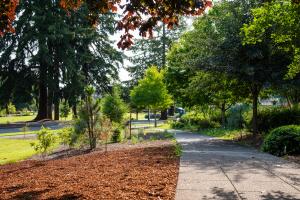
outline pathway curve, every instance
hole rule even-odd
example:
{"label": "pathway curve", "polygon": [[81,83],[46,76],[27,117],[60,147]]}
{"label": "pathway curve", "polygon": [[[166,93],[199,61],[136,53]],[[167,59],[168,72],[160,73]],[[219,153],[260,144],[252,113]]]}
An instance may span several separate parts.
{"label": "pathway curve", "polygon": [[176,200],[198,200],[202,199],[206,200],[210,199],[231,200],[240,199],[251,200],[282,200],[286,199],[291,200],[300,200],[300,165],[286,161],[268,154],[262,153],[252,148],[241,146],[232,142],[224,141],[209,137],[196,134],[179,131],[173,131],[177,140],[183,147],[183,154],[180,161],[180,167],[176,195]]}

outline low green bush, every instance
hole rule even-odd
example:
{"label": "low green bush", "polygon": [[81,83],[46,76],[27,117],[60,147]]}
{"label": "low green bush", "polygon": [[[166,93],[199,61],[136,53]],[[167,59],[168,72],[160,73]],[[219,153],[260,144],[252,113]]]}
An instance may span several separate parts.
{"label": "low green bush", "polygon": [[247,104],[238,104],[234,106],[227,112],[227,117],[226,115],[227,120],[226,127],[232,129],[240,129],[245,127],[245,122],[246,124],[244,117],[244,113],[249,111],[252,108]]}
{"label": "low green bush", "polygon": [[40,153],[44,156],[51,151],[51,146],[52,148],[57,140],[57,138],[51,131],[50,133],[50,129],[42,127],[42,128],[37,134],[37,138],[38,142],[32,143],[31,144],[35,151]]}
{"label": "low green bush", "polygon": [[58,136],[60,140],[61,144],[65,145],[72,146],[72,137],[74,130],[74,128],[72,127],[67,127],[65,128],[64,128],[60,131],[58,132]]}
{"label": "low green bush", "polygon": [[300,154],[300,126],[292,125],[288,125],[290,126],[283,126],[275,129],[270,132],[265,139],[263,145],[263,151],[268,152],[274,155],[281,156],[287,155]]}
{"label": "low green bush", "polygon": [[[258,112],[258,130],[261,132],[267,133],[269,131],[275,128],[282,126],[294,124],[299,125],[300,123],[300,109],[295,108],[293,109],[277,107],[263,107],[265,108],[260,108]],[[246,123],[248,128],[251,128],[252,124],[252,113],[250,110],[247,114],[246,119]]]}
{"label": "low green bush", "polygon": [[114,130],[111,138],[112,142],[117,143],[122,142],[123,138],[122,132],[121,128],[118,128]]}

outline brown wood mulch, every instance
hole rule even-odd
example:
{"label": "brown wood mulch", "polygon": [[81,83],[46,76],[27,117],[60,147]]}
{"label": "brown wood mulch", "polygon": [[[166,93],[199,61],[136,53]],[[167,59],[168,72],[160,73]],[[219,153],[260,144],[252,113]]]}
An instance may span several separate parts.
{"label": "brown wood mulch", "polygon": [[164,199],[174,199],[177,181],[179,165],[179,159],[174,154],[174,146],[170,145],[166,146],[129,149],[110,151],[106,153],[102,151],[96,151],[87,154],[60,159],[56,159],[45,161],[40,161],[32,160],[8,165],[0,166],[0,199],[31,199],[50,199],[55,200],[80,199],[103,199],[107,200],[114,199]]}

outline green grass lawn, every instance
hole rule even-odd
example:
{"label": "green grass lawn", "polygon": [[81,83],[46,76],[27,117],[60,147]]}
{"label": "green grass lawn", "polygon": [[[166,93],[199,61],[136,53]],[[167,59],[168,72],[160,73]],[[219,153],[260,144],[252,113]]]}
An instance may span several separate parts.
{"label": "green grass lawn", "polygon": [[35,117],[35,115],[31,115],[33,116],[14,116],[0,117],[0,124],[5,124],[17,122],[26,121],[30,121],[34,119]]}
{"label": "green grass lawn", "polygon": [[[12,136],[23,135],[34,134],[35,134],[39,131],[26,131],[25,133],[21,131],[21,132],[6,133],[0,134],[0,136]],[[53,133],[57,133],[61,131],[62,131],[62,129],[59,129],[55,130],[51,130],[49,131]]]}
{"label": "green grass lawn", "polygon": [[[31,115],[33,116],[14,116],[0,117],[0,124],[7,124],[17,122],[23,122],[30,121],[35,120],[33,119],[37,116],[35,115]],[[68,121],[72,120],[73,117],[71,113],[67,118],[62,118],[59,120],[63,121],[67,120]]]}
{"label": "green grass lawn", "polygon": [[4,139],[0,139],[0,165],[1,165],[18,161],[26,159],[30,157],[36,153],[32,147],[31,147],[30,143],[34,142],[34,140],[18,140]]}
{"label": "green grass lawn", "polygon": [[[37,140],[29,139],[1,139],[0,137],[0,165],[11,163],[24,160],[38,153],[32,148],[31,143],[38,141]],[[50,148],[53,150],[57,148],[60,144],[60,141],[58,141]]]}

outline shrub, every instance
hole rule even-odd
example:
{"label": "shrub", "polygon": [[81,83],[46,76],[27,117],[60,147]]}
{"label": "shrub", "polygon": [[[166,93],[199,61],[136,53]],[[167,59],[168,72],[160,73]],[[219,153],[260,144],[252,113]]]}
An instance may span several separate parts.
{"label": "shrub", "polygon": [[250,110],[250,106],[246,104],[238,104],[234,106],[228,111],[227,120],[227,127],[230,128],[243,128],[246,122],[244,118],[245,117],[244,113],[249,111]]}
{"label": "shrub", "polygon": [[103,114],[107,117],[113,122],[117,123],[121,123],[123,121],[124,117],[127,112],[128,109],[125,103],[121,98],[119,89],[116,87],[114,87],[113,90],[112,94],[106,95],[102,100],[102,110]]}
{"label": "shrub", "polygon": [[112,136],[111,140],[113,141],[111,142],[117,143],[122,141],[123,139],[122,134],[122,130],[119,128],[118,128],[114,130]]}
{"label": "shrub", "polygon": [[34,143],[31,143],[31,145],[34,149],[36,151],[42,154],[43,156],[50,151],[51,147],[55,144],[56,140],[56,136],[50,132],[50,129],[43,127],[42,127],[40,131],[37,134],[37,138],[38,142]]}
{"label": "shrub", "polygon": [[21,115],[24,116],[31,116],[31,112],[26,108],[24,108],[23,110],[22,108]]}
{"label": "shrub", "polygon": [[265,138],[263,146],[263,151],[268,152],[274,155],[281,156],[289,154],[300,154],[300,126],[292,125],[288,125],[290,126],[283,126],[275,129],[271,131],[267,137]]}
{"label": "shrub", "polygon": [[6,110],[5,109],[1,109],[0,112],[0,117],[5,117],[6,115]]}
{"label": "shrub", "polygon": [[14,105],[10,102],[7,107],[8,107],[8,114],[15,114],[16,113],[16,109],[15,105]]}
{"label": "shrub", "polygon": [[[265,133],[271,130],[272,129],[282,126],[294,124],[300,124],[300,109],[296,109],[296,108],[292,109],[286,108],[274,107],[268,108],[270,107],[267,108],[259,109],[258,118],[258,130],[261,132],[265,132]],[[250,112],[249,111],[246,117],[247,127],[251,127],[252,123],[252,113]]]}
{"label": "shrub", "polygon": [[70,110],[69,104],[67,102],[63,103],[60,107],[60,117],[65,118],[65,119],[69,116]]}
{"label": "shrub", "polygon": [[185,124],[181,121],[175,121],[170,123],[171,127],[172,128],[177,129],[181,129],[185,127]]}
{"label": "shrub", "polygon": [[72,137],[74,130],[75,129],[71,127],[67,127],[67,128],[62,129],[62,131],[58,132],[58,135],[61,142],[61,144],[71,146],[72,144]]}
{"label": "shrub", "polygon": [[206,120],[202,120],[198,121],[197,125],[198,129],[202,129],[213,128],[219,128],[221,127],[220,123],[214,121],[208,120],[204,119]]}

